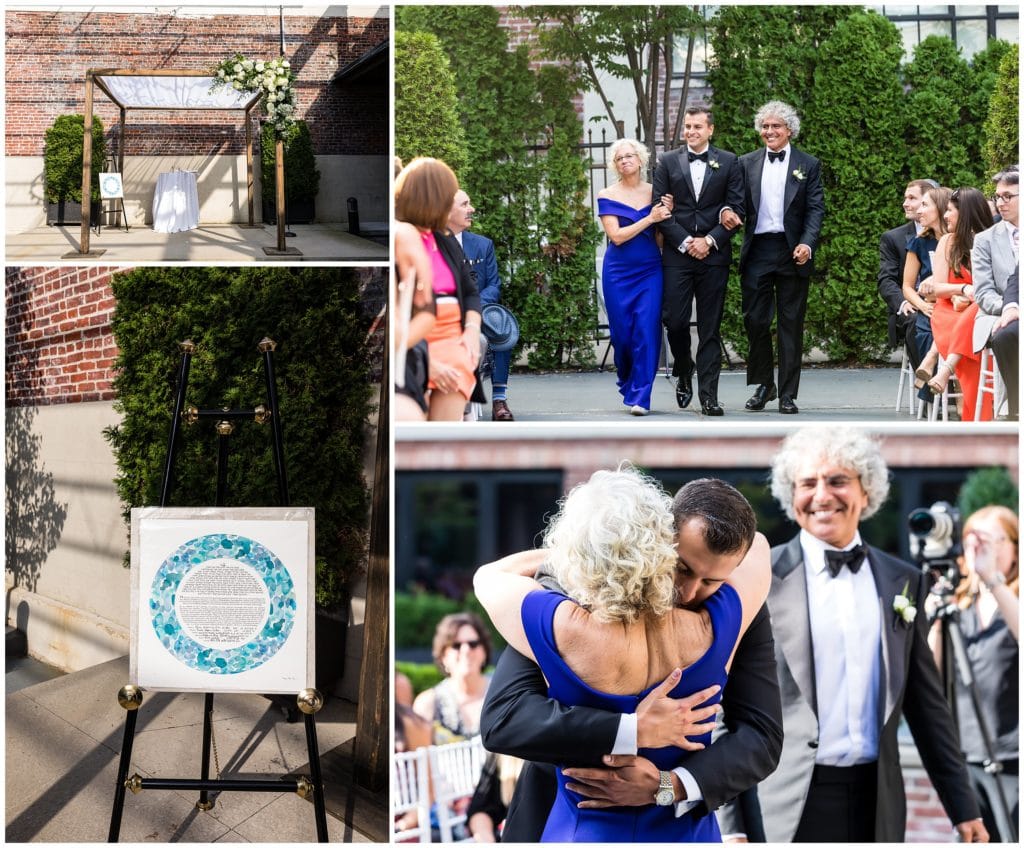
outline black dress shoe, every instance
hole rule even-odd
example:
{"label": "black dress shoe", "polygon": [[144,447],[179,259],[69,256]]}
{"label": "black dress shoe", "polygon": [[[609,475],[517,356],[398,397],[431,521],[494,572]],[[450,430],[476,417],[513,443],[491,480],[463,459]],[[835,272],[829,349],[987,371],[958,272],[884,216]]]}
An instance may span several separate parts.
{"label": "black dress shoe", "polygon": [[777,396],[777,387],[773,384],[763,384],[758,386],[751,398],[746,401],[745,408],[751,411],[759,411],[763,410],[767,402],[774,400]]}
{"label": "black dress shoe", "polygon": [[675,390],[676,398],[679,408],[684,409],[688,407],[691,402],[693,397],[692,378],[692,374],[687,377],[680,377],[677,382]]}
{"label": "black dress shoe", "polygon": [[799,410],[791,396],[783,395],[779,400],[779,411],[783,414],[797,414]]}
{"label": "black dress shoe", "polygon": [[703,415],[710,416],[724,416],[724,409],[718,404],[717,400],[709,399],[701,399],[701,411]]}

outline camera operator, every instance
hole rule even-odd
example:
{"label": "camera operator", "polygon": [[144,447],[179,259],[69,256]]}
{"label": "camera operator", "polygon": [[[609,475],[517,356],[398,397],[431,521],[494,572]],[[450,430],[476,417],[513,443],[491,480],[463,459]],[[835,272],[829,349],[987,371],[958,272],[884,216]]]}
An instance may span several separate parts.
{"label": "camera operator", "polygon": [[[947,603],[955,608],[975,684],[981,714],[991,737],[994,756],[1001,766],[1001,774],[992,774],[983,767],[988,757],[971,696],[957,678],[955,686],[955,707],[962,750],[967,760],[972,784],[992,841],[1011,841],[1019,826],[1018,738],[1019,734],[1018,673],[1019,655],[1018,516],[1005,506],[987,506],[968,517],[963,530],[962,578],[954,591],[935,592],[926,605],[931,616]],[[943,667],[941,617],[935,617],[928,638],[939,667]],[[1009,804],[1013,828],[1009,828],[998,794],[997,779],[1002,783],[1003,792]]]}

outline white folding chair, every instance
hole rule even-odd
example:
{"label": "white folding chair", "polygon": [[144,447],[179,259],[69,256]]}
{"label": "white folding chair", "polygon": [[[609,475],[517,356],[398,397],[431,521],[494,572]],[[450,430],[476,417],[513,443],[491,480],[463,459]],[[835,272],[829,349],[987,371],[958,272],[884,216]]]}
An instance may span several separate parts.
{"label": "white folding chair", "polygon": [[472,841],[471,838],[456,840],[453,831],[457,826],[466,822],[466,814],[455,812],[454,805],[458,800],[472,796],[478,783],[486,755],[480,736],[473,739],[449,744],[428,746],[431,784],[442,842]]}
{"label": "white folding chair", "polygon": [[993,398],[993,420],[998,417],[1002,406],[1006,399],[1006,387],[999,371],[996,359],[991,349],[987,346],[981,350],[979,384],[975,408],[975,421],[980,421],[983,404],[984,394],[990,394]]}
{"label": "white folding chair", "polygon": [[914,404],[916,397],[916,390],[914,386],[916,377],[915,370],[907,351],[906,345],[904,345],[902,351],[899,382],[895,406],[895,412],[900,413],[905,388],[908,415],[913,415],[915,411]]}
{"label": "white folding chair", "polygon": [[[934,397],[929,414],[929,420],[933,421],[937,420],[940,414],[943,421],[949,421],[948,411],[950,399],[962,398],[962,392],[951,392],[949,387],[955,376],[951,376],[947,382],[946,387],[940,395]],[[945,359],[939,356],[939,369],[945,365]]]}
{"label": "white folding chair", "polygon": [[[426,747],[411,751],[396,753],[393,758],[391,777],[392,819],[391,842],[412,842],[429,843],[431,839],[430,810],[430,792],[428,754]],[[417,815],[417,826],[401,830],[397,828],[397,821],[409,811],[415,811]]]}

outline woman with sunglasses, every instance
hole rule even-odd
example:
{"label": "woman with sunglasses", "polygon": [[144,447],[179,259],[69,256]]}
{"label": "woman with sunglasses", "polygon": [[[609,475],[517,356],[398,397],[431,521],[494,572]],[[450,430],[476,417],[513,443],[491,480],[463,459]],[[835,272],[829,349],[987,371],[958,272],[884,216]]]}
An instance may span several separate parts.
{"label": "woman with sunglasses", "polygon": [[480,715],[490,678],[484,675],[484,670],[490,661],[491,651],[490,635],[479,617],[470,611],[446,615],[437,626],[433,642],[433,655],[435,662],[446,678],[438,684],[420,693],[413,702],[414,711],[433,723],[434,744],[443,744],[470,738],[479,734]]}

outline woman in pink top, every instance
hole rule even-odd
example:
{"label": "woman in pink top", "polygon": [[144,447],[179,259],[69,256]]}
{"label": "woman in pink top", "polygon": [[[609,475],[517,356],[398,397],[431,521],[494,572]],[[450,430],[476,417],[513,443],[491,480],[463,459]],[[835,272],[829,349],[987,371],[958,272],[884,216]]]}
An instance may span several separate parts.
{"label": "woman in pink top", "polygon": [[433,272],[433,290],[437,321],[427,337],[429,360],[429,420],[461,421],[466,406],[478,382],[477,369],[480,353],[480,300],[475,281],[460,247],[453,237],[446,235],[447,220],[458,188],[458,181],[446,164],[436,159],[422,157],[413,160],[398,176],[395,189],[396,217],[417,226]]}

